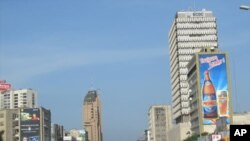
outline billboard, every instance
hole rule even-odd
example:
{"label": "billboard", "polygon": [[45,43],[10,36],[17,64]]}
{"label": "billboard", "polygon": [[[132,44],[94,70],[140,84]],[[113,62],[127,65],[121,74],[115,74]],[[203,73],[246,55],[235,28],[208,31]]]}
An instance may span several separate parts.
{"label": "billboard", "polygon": [[0,92],[3,92],[11,89],[11,84],[6,83],[6,81],[4,80],[0,80]]}
{"label": "billboard", "polygon": [[21,109],[20,116],[20,129],[21,129],[20,133],[21,140],[19,141],[40,141],[40,110],[37,108],[30,108],[28,109]]}
{"label": "billboard", "polygon": [[226,123],[229,124],[230,122],[230,108],[231,106],[229,85],[228,81],[227,66],[227,59],[225,53],[209,54],[204,54],[200,53],[199,55],[198,53],[198,71],[199,85],[199,89],[201,105],[200,114],[201,112],[201,123],[204,125],[215,125],[217,120],[218,119],[222,117],[226,118]]}

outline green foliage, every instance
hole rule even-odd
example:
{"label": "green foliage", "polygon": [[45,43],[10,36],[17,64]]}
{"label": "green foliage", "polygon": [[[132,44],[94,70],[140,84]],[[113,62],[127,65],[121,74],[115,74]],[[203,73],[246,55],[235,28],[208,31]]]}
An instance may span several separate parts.
{"label": "green foliage", "polygon": [[199,136],[200,135],[194,134],[190,136],[183,140],[184,141],[197,141],[197,140]]}
{"label": "green foliage", "polygon": [[5,131],[0,131],[0,141],[3,141],[2,136],[4,132]]}
{"label": "green foliage", "polygon": [[[184,141],[197,141],[199,136],[200,136],[200,135],[196,134],[192,134],[192,135],[183,140]],[[204,132],[200,134],[202,135],[201,136],[205,136],[209,134],[206,132]]]}

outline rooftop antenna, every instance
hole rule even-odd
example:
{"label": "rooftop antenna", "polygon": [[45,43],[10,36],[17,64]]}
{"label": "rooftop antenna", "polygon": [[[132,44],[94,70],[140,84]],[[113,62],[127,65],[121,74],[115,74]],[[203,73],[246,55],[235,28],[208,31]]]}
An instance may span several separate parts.
{"label": "rooftop antenna", "polygon": [[193,6],[195,12],[196,10],[196,0],[193,0]]}
{"label": "rooftop antenna", "polygon": [[92,76],[91,79],[90,86],[91,84],[90,89],[90,90],[94,90],[94,80]]}

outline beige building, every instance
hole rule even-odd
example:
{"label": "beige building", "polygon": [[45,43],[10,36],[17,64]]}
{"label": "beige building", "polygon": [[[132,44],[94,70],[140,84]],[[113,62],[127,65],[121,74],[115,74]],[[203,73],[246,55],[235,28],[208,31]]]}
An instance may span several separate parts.
{"label": "beige building", "polygon": [[250,112],[245,112],[247,113],[234,113],[233,116],[233,124],[238,125],[250,124]]}
{"label": "beige building", "polygon": [[18,141],[19,139],[19,119],[18,117],[19,109],[13,109],[9,110],[0,110],[0,131],[4,131],[4,133],[2,137],[3,141]]}
{"label": "beige building", "polygon": [[102,141],[102,132],[101,109],[101,102],[98,95],[96,90],[89,90],[87,94],[84,99],[83,106],[83,124],[88,136],[89,141]]}
{"label": "beige building", "polygon": [[149,133],[149,137],[148,137],[150,141],[171,141],[169,140],[168,140],[168,136],[167,134],[170,129],[172,126],[172,121],[171,106],[165,105],[154,105],[149,108],[148,117],[149,115],[149,130],[148,128]]}
{"label": "beige building", "polygon": [[182,141],[188,137],[191,136],[192,132],[191,134],[190,125],[190,123],[186,122],[187,123],[180,123],[176,125],[173,126],[168,133],[169,141]]}

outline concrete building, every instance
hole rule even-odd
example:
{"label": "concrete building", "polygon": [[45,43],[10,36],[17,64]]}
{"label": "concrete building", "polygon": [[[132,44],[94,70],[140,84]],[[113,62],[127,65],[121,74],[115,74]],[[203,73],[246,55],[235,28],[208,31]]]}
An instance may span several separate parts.
{"label": "concrete building", "polygon": [[217,32],[216,19],[211,11],[201,10],[203,11],[187,11],[177,12],[169,33],[169,38],[170,68],[172,96],[172,108],[173,118],[177,124],[183,122],[189,122],[189,116],[190,108],[189,108],[187,75],[188,71],[187,67],[186,67],[191,58],[194,53],[200,50],[205,47],[213,47],[218,48],[217,39]]}
{"label": "concrete building", "polygon": [[85,130],[81,130],[73,129],[72,130],[65,132],[64,137],[64,141],[89,141],[88,139],[87,132]]}
{"label": "concrete building", "polygon": [[213,133],[216,129],[216,122],[223,121],[229,126],[232,120],[232,110],[231,89],[230,80],[228,72],[228,58],[226,53],[220,51],[216,48],[212,47],[204,48],[199,52],[195,53],[195,54],[190,61],[187,66],[188,70],[188,76],[187,74],[188,83],[190,107],[191,108],[190,112],[190,116],[191,128],[193,134],[200,134],[204,132]]}
{"label": "concrete building", "polygon": [[88,137],[89,141],[102,141],[102,123],[101,118],[102,120],[101,113],[102,109],[101,108],[101,102],[96,90],[89,90],[87,94],[84,99],[83,106],[83,124],[88,134]]}
{"label": "concrete building", "polygon": [[233,116],[233,123],[231,124],[237,125],[241,125],[248,124],[249,126],[250,122],[250,112],[246,112],[244,113],[234,113]]}
{"label": "concrete building", "polygon": [[154,105],[149,108],[148,116],[149,118],[149,130],[148,128],[149,134],[149,140],[152,141],[171,141],[169,140],[168,140],[168,136],[167,134],[170,129],[172,126],[172,121],[171,106],[165,105]]}
{"label": "concrete building", "polygon": [[19,109],[2,109],[4,110],[0,110],[0,131],[4,131],[3,135],[2,136],[3,141],[19,141],[19,128],[20,130],[19,121]]}
{"label": "concrete building", "polygon": [[24,139],[30,140],[34,140],[47,141],[51,141],[51,114],[50,110],[48,110],[42,107],[38,108],[20,108],[20,137],[21,141],[26,140]]}
{"label": "concrete building", "polygon": [[10,109],[6,109],[0,110],[0,131],[4,131],[3,138],[4,141],[16,141],[35,140],[46,141],[50,141],[51,137],[50,131],[51,118],[50,111],[41,107],[39,108],[26,108]]}
{"label": "concrete building", "polygon": [[51,124],[51,141],[63,141],[64,133],[64,129],[62,125],[55,124]]}
{"label": "concrete building", "polygon": [[9,90],[1,93],[0,96],[0,109],[6,109],[23,108],[33,108],[37,107],[37,95],[35,91],[31,89],[21,89],[17,90]]}
{"label": "concrete building", "polygon": [[186,122],[184,123],[180,123],[176,125],[175,125],[169,130],[168,135],[169,138],[167,139],[170,141],[182,141],[188,137],[191,136],[190,123]]}

